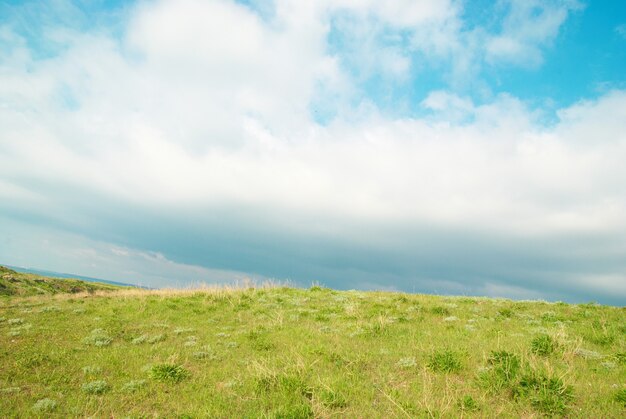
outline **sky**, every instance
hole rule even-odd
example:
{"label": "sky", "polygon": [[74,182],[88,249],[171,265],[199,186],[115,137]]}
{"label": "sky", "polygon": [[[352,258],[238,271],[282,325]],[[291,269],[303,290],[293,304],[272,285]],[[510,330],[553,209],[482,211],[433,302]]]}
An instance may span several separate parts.
{"label": "sky", "polygon": [[626,305],[626,2],[570,0],[315,0],[24,1],[0,0],[0,263],[70,273],[156,287],[235,282],[244,279],[286,281],[302,287],[317,283],[337,289],[371,289]]}

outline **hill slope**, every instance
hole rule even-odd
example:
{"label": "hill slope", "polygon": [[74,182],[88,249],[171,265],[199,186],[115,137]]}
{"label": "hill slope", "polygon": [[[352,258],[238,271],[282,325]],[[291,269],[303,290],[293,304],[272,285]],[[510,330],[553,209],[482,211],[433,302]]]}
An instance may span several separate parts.
{"label": "hill slope", "polygon": [[107,284],[93,283],[75,279],[57,278],[46,277],[34,274],[17,272],[4,266],[0,266],[0,295],[9,296],[28,296],[45,294],[72,293],[119,290],[121,287]]}
{"label": "hill slope", "polygon": [[49,296],[0,299],[0,412],[9,417],[37,415],[48,417],[292,417],[537,417],[545,415],[579,417],[624,417],[626,398],[626,310],[592,304],[572,305],[479,298],[459,298],[377,292],[341,292],[315,287],[309,290],[286,288],[170,292],[135,290],[99,296]]}

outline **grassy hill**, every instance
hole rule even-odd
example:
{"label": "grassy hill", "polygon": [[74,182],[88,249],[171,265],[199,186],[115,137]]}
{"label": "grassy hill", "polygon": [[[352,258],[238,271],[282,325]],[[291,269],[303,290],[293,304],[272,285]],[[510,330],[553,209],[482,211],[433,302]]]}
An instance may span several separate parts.
{"label": "grassy hill", "polygon": [[26,296],[46,294],[91,292],[100,291],[110,291],[119,290],[121,287],[107,284],[93,283],[75,279],[57,278],[52,278],[34,274],[17,272],[4,266],[0,266],[0,296]]}
{"label": "grassy hill", "polygon": [[318,287],[307,289],[261,288],[173,291],[129,290],[103,295],[50,295],[25,298],[13,297],[0,300],[0,412],[7,417],[262,417],[285,418],[328,417],[529,417],[552,416],[622,418],[626,413],[626,309],[592,304],[571,305],[562,303],[520,302],[499,299],[442,297],[381,292],[340,292]]}

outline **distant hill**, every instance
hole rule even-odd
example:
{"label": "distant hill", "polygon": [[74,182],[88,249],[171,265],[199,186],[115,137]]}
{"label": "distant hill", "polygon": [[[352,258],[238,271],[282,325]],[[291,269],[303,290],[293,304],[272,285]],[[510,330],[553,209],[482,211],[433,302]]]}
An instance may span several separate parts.
{"label": "distant hill", "polygon": [[9,265],[4,266],[17,272],[24,273],[28,273],[35,274],[41,276],[55,278],[61,278],[76,279],[88,282],[105,283],[103,284],[115,285],[125,287],[129,287],[150,288],[133,284],[120,282],[85,276],[74,274],[60,273],[60,272],[29,268],[18,267]]}
{"label": "distant hill", "polygon": [[105,291],[112,291],[122,288],[122,284],[88,282],[78,279],[49,277],[31,273],[19,272],[4,266],[0,266],[0,295],[11,296],[27,296],[47,294],[70,293]]}

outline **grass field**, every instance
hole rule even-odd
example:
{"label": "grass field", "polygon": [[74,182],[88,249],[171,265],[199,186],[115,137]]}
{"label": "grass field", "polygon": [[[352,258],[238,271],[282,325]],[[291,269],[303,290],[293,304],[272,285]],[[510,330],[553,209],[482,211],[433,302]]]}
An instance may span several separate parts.
{"label": "grass field", "polygon": [[318,287],[307,289],[268,287],[262,288],[151,291],[138,290],[0,298],[0,416],[5,417],[262,417],[285,418],[328,417],[533,417],[550,416],[620,418],[626,415],[626,309],[589,304],[520,302],[498,299],[432,296],[382,292],[340,292]]}

